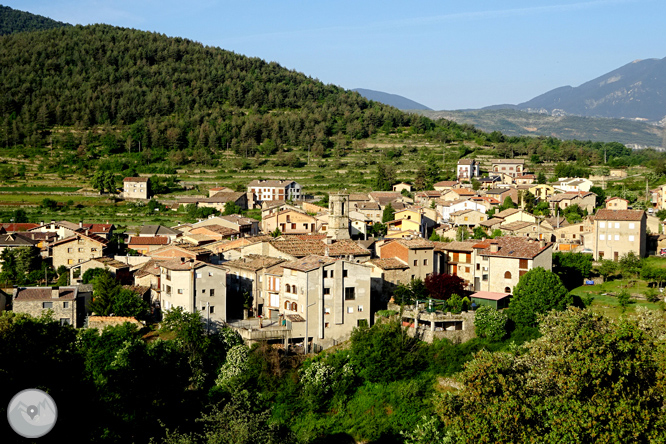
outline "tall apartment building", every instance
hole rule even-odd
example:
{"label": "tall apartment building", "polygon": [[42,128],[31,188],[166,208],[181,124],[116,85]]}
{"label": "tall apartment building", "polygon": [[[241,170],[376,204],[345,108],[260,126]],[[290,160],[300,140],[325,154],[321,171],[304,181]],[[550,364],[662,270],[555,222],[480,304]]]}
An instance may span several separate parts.
{"label": "tall apartment building", "polygon": [[619,210],[599,209],[594,217],[594,229],[591,240],[589,235],[585,237],[585,246],[592,249],[595,260],[610,259],[617,261],[624,255],[631,251],[643,258],[646,254],[646,241],[647,237],[646,230],[647,217],[644,210]]}
{"label": "tall apartment building", "polygon": [[149,178],[143,177],[127,177],[123,179],[123,197],[126,199],[142,199],[146,200],[151,198],[152,194],[150,188],[150,183]]}

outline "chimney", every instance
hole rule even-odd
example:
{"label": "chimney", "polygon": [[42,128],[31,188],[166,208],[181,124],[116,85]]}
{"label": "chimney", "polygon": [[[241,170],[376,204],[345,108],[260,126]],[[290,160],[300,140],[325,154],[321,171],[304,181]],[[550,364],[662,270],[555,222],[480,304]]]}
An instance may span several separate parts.
{"label": "chimney", "polygon": [[55,286],[56,287],[51,287],[51,295],[52,299],[58,299],[60,295],[59,292],[59,287]]}
{"label": "chimney", "polygon": [[544,248],[546,243],[547,242],[543,239],[542,238],[539,242],[539,244],[540,248]]}
{"label": "chimney", "polygon": [[184,257],[180,257],[181,264],[184,264],[185,263],[185,259]]}
{"label": "chimney", "polygon": [[490,245],[490,252],[495,253],[499,251],[499,245],[497,241],[492,241]]}
{"label": "chimney", "polygon": [[194,259],[189,259],[189,268],[192,269],[193,269],[194,263]]}
{"label": "chimney", "polygon": [[82,228],[83,226],[83,222],[81,221],[79,221],[79,228]]}
{"label": "chimney", "polygon": [[325,248],[325,254],[323,254],[327,257],[329,257],[329,248],[327,244]]}

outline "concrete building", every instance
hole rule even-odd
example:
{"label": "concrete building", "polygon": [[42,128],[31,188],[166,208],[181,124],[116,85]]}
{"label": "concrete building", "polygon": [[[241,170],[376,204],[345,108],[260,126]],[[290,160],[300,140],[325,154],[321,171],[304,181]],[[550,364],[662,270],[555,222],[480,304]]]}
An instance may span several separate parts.
{"label": "concrete building", "polygon": [[195,260],[189,260],[177,258],[159,263],[160,269],[160,281],[162,286],[160,294],[162,310],[168,310],[179,306],[189,313],[200,312],[208,327],[213,331],[220,327],[223,323],[229,320],[228,313],[236,306],[234,302],[242,307],[242,301],[229,301],[227,297],[226,286],[227,277],[226,270],[219,266]]}
{"label": "concrete building", "polygon": [[123,198],[128,199],[136,199],[147,200],[152,197],[149,178],[145,177],[127,177],[123,179]]}
{"label": "concrete building", "polygon": [[595,260],[608,259],[617,261],[631,251],[640,257],[646,257],[646,213],[642,210],[615,210],[601,209],[594,215],[594,229],[591,236],[585,236],[585,247],[593,250]]}

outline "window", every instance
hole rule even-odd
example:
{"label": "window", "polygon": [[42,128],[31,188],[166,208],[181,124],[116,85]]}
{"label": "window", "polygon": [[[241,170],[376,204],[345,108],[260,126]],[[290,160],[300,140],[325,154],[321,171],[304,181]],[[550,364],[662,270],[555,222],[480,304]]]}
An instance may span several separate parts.
{"label": "window", "polygon": [[357,309],[358,312],[363,312],[363,306],[361,305],[359,305]]}
{"label": "window", "polygon": [[53,303],[51,302],[43,302],[42,304],[42,308],[45,309],[49,309],[53,308]]}
{"label": "window", "polygon": [[291,306],[292,311],[297,311],[297,303],[292,303]]}
{"label": "window", "polygon": [[63,302],[63,308],[65,309],[69,308],[69,302]]}
{"label": "window", "polygon": [[68,248],[67,251],[69,253],[71,253],[75,250],[72,248]]}
{"label": "window", "polygon": [[604,241],[605,239],[605,235],[601,234],[599,237],[599,240]]}
{"label": "window", "polygon": [[184,292],[184,290],[179,288],[178,290],[177,288],[177,293],[179,294],[183,294]]}
{"label": "window", "polygon": [[619,241],[619,235],[615,235],[614,238],[615,241]]}
{"label": "window", "polygon": [[210,297],[214,297],[214,289],[210,289],[209,294]]}
{"label": "window", "polygon": [[60,318],[60,325],[62,326],[67,325],[71,325],[71,321],[70,318]]}
{"label": "window", "polygon": [[483,274],[482,279],[484,281],[488,281],[488,274]]}
{"label": "window", "polygon": [[629,229],[635,229],[635,224],[633,223],[629,223]]}
{"label": "window", "polygon": [[97,248],[93,248],[95,247],[91,248],[91,252],[96,252],[97,250]]}
{"label": "window", "polygon": [[631,235],[629,237],[629,242],[634,242],[635,240],[635,236]]}
{"label": "window", "polygon": [[290,308],[290,303],[289,301],[285,301],[285,302],[284,306],[285,310],[289,310]]}
{"label": "window", "polygon": [[215,307],[213,306],[209,306],[209,313],[212,313],[210,314],[214,313],[214,311]]}
{"label": "window", "polygon": [[506,271],[504,275],[504,278],[507,279],[511,279],[512,276],[510,272],[508,271]]}
{"label": "window", "polygon": [[526,259],[520,259],[519,262],[519,269],[527,269],[528,267],[528,260]]}
{"label": "window", "polygon": [[600,222],[600,228],[605,228],[605,222]]}
{"label": "window", "polygon": [[329,315],[331,312],[331,311],[330,307],[325,307],[324,309],[324,313],[325,315]]}
{"label": "window", "polygon": [[324,296],[325,295],[329,295],[330,293],[330,288],[325,287],[323,291]]}
{"label": "window", "polygon": [[348,308],[347,306],[347,313],[354,313],[354,308],[353,306],[349,306]]}
{"label": "window", "polygon": [[619,222],[615,222],[615,228],[618,229],[620,228],[620,224]]}
{"label": "window", "polygon": [[78,252],[82,253],[83,251],[84,253],[84,247],[83,249],[82,247],[78,249]]}
{"label": "window", "polygon": [[519,273],[519,278],[523,276],[523,275],[527,273],[527,270],[520,270]]}
{"label": "window", "polygon": [[414,260],[413,263],[414,266],[417,266],[418,264],[418,260]]}
{"label": "window", "polygon": [[70,265],[74,264],[74,260],[72,259],[68,259],[67,263],[69,264],[67,265]]}
{"label": "window", "polygon": [[478,262],[476,265],[476,270],[479,271],[480,269],[480,265]]}
{"label": "window", "polygon": [[334,276],[334,270],[330,270],[330,277],[333,278]]}
{"label": "window", "polygon": [[209,271],[208,274],[209,277],[212,277],[213,276],[213,272],[211,271]]}
{"label": "window", "polygon": [[171,295],[171,286],[167,285],[166,287],[166,291],[167,295]]}
{"label": "window", "polygon": [[425,260],[424,258],[423,263],[424,266],[428,264],[428,260],[426,258]]}
{"label": "window", "polygon": [[323,277],[326,278],[328,277],[328,272],[329,271],[325,270],[323,272]]}
{"label": "window", "polygon": [[355,288],[353,287],[346,287],[345,290],[345,300],[354,300],[355,298]]}
{"label": "window", "polygon": [[348,270],[343,270],[343,276],[341,277],[346,278],[348,275]]}
{"label": "window", "polygon": [[325,324],[325,328],[329,328],[329,324],[327,321]]}
{"label": "window", "polygon": [[465,267],[465,271],[466,273],[470,273],[470,267]]}
{"label": "window", "polygon": [[603,251],[599,251],[598,253],[599,257],[599,259],[603,259],[604,255],[604,252]]}
{"label": "window", "polygon": [[504,292],[507,293],[511,293],[511,288],[509,287],[505,287]]}
{"label": "window", "polygon": [[285,291],[287,293],[291,293],[291,288],[290,284],[286,284]]}
{"label": "window", "polygon": [[166,278],[167,280],[171,280],[171,274],[170,270],[167,270],[166,273]]}

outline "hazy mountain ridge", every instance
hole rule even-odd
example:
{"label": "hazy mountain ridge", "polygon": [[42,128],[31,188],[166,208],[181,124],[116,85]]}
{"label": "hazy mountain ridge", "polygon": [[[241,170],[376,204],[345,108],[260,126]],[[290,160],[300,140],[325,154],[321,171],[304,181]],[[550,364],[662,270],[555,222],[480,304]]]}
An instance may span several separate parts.
{"label": "hazy mountain ridge", "polygon": [[606,142],[618,142],[635,147],[658,147],[663,146],[664,128],[644,122],[630,120],[573,116],[554,116],[547,114],[531,113],[513,109],[485,109],[481,110],[449,111],[417,111],[432,119],[443,118],[452,120],[460,124],[470,124],[485,132],[499,131],[508,136],[550,136],[566,140],[586,140]]}
{"label": "hazy mountain ridge", "polygon": [[656,59],[637,60],[587,82],[577,87],[563,86],[552,90],[517,105],[497,105],[484,108],[484,110],[507,109],[516,109],[529,112],[542,113],[558,116],[574,115],[579,116],[645,120],[651,122],[660,122],[666,118],[666,58]]}
{"label": "hazy mountain ridge", "polygon": [[359,93],[359,94],[367,99],[382,103],[403,110],[432,110],[432,109],[424,105],[402,96],[368,89],[357,88],[352,90]]}

